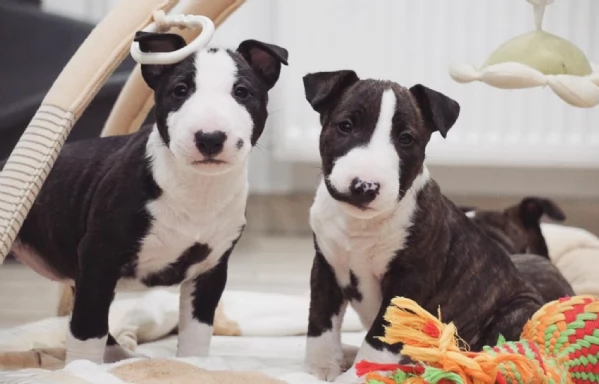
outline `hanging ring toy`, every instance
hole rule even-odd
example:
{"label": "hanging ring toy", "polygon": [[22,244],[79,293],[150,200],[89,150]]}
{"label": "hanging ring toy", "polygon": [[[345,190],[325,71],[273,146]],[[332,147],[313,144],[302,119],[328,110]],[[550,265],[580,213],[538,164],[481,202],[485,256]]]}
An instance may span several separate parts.
{"label": "hanging ring toy", "polygon": [[163,32],[173,27],[193,29],[201,27],[202,31],[194,40],[184,47],[176,51],[170,52],[141,52],[138,42],[133,42],[131,46],[130,53],[132,57],[137,63],[149,65],[161,64],[165,65],[177,63],[183,60],[187,57],[205,47],[211,40],[215,30],[214,24],[208,17],[196,15],[170,15],[166,16],[163,11],[154,12],[154,22],[142,30],[145,32]]}
{"label": "hanging ring toy", "polygon": [[493,52],[482,66],[478,68],[470,64],[455,64],[450,67],[450,75],[457,83],[469,83],[475,81],[479,81],[491,86],[502,89],[518,89],[548,86],[558,97],[574,107],[589,108],[599,105],[599,66],[591,63],[582,50],[568,40],[544,31],[542,27],[544,14],[547,7],[554,0],[527,0],[533,7],[535,30],[515,37],[501,45]]}

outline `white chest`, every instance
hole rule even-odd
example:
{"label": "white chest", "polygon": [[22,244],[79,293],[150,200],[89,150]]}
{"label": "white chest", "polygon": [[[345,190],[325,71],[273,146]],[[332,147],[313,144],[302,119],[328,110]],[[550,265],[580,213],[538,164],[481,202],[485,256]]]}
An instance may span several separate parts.
{"label": "white chest", "polygon": [[191,209],[186,212],[175,213],[168,205],[158,200],[149,207],[154,217],[154,223],[150,232],[143,241],[138,263],[138,272],[142,275],[146,272],[155,271],[176,260],[187,249],[196,243],[208,245],[212,251],[207,259],[203,268],[211,268],[225,251],[229,249],[238,236],[241,227],[245,225],[245,199],[238,199],[222,209],[216,209],[209,207],[202,209]]}
{"label": "white chest", "polygon": [[243,174],[232,180],[200,180],[196,183],[182,182],[174,187],[172,183],[157,200],[149,203],[146,207],[153,219],[152,225],[147,235],[142,239],[140,250],[137,256],[135,270],[136,279],[122,279],[117,288],[127,290],[144,287],[140,282],[149,276],[166,270],[180,259],[185,252],[196,244],[208,247],[209,252],[203,260],[190,266],[184,273],[184,280],[194,277],[214,267],[226,251],[230,249],[234,242],[239,237],[241,229],[246,223],[245,212],[248,189],[247,180]]}
{"label": "white chest", "polygon": [[349,216],[342,208],[339,203],[330,197],[325,187],[321,184],[311,211],[311,225],[316,237],[317,242],[325,258],[334,270],[338,284],[343,288],[351,286],[351,275],[354,275],[358,283],[357,289],[361,296],[361,300],[353,299],[350,303],[359,315],[363,324],[367,329],[371,326],[380,309],[382,301],[381,281],[387,271],[389,263],[404,246],[411,223],[410,219],[412,210],[406,215],[403,210],[391,212],[387,216],[364,220]]}

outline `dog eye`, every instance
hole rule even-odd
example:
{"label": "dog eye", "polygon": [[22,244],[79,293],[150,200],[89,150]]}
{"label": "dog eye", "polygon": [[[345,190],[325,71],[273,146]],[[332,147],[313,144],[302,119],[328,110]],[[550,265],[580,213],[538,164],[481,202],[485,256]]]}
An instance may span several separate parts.
{"label": "dog eye", "polygon": [[242,86],[237,86],[234,90],[234,92],[235,96],[242,99],[246,98],[249,94],[249,93],[248,89]]}
{"label": "dog eye", "polygon": [[173,95],[176,97],[183,97],[187,95],[188,91],[188,90],[187,86],[183,84],[178,84],[173,90]]}
{"label": "dog eye", "polygon": [[351,131],[353,127],[353,126],[351,122],[352,121],[346,120],[337,124],[337,127],[339,131],[343,134],[349,134]]}
{"label": "dog eye", "polygon": [[403,133],[399,136],[399,140],[398,140],[400,145],[405,147],[409,146],[414,142],[413,137],[411,134],[407,133]]}

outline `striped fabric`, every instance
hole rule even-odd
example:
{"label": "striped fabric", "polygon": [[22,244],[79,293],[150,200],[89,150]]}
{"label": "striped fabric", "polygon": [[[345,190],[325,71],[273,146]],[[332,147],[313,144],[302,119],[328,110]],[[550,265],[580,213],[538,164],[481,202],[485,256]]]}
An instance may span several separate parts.
{"label": "striped fabric", "polygon": [[75,121],[73,113],[52,105],[43,104],[38,110],[11,154],[3,170],[0,174],[0,264],[7,256],[24,220],[57,158]]}

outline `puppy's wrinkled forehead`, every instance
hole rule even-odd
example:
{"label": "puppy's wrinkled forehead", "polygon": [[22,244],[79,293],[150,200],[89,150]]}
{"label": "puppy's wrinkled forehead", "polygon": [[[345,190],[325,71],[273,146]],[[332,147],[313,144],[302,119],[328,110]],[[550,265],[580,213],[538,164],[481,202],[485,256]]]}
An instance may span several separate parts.
{"label": "puppy's wrinkled forehead", "polygon": [[[394,125],[401,123],[415,127],[422,123],[418,110],[418,107],[408,89],[394,82],[369,79],[365,80],[360,80],[341,94],[338,103],[328,116],[325,114],[324,118],[335,118],[341,117],[358,119],[364,122],[369,122],[373,123],[372,127],[374,130],[374,125],[379,119],[382,110],[386,108],[393,108],[392,116]],[[391,91],[394,97],[387,101],[388,105],[383,106],[383,94],[387,91]]]}
{"label": "puppy's wrinkled forehead", "polygon": [[214,91],[222,90],[229,93],[235,84],[242,81],[245,87],[254,94],[263,98],[267,95],[268,89],[255,72],[239,53],[226,49],[212,48],[189,56],[181,62],[173,66],[163,77],[164,81],[160,82],[158,92],[165,89],[171,89],[172,85],[183,82],[193,87],[192,92],[198,89]]}
{"label": "puppy's wrinkled forehead", "polygon": [[[247,89],[256,95],[263,97],[267,94],[268,89],[260,79],[256,73],[238,52],[227,49],[212,48],[201,52],[194,55],[194,68],[188,68],[195,73],[196,83],[198,87],[217,88],[221,88],[229,92],[236,83],[242,81]],[[187,72],[187,67],[181,70]]]}

